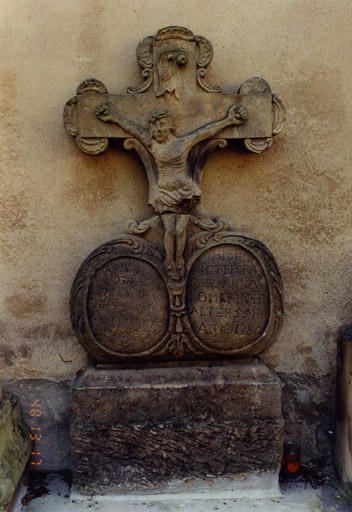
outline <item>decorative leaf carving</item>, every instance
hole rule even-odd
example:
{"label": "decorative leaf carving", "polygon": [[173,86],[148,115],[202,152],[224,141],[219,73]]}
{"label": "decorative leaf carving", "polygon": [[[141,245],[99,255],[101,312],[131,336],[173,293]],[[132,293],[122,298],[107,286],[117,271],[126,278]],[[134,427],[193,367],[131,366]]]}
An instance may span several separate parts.
{"label": "decorative leaf carving", "polygon": [[143,68],[153,68],[153,44],[154,36],[147,36],[140,41],[137,46],[136,51],[137,58],[139,65]]}
{"label": "decorative leaf carving", "polygon": [[143,78],[145,78],[145,82],[141,85],[137,87],[133,87],[131,86],[126,89],[127,94],[137,94],[145,92],[151,85],[153,81],[153,73],[151,69],[144,69],[142,73]]}
{"label": "decorative leaf carving", "polygon": [[200,87],[207,92],[218,93],[222,92],[221,88],[217,85],[211,87],[205,80],[206,72],[206,68],[210,63],[213,57],[213,49],[211,44],[209,40],[202,36],[196,35],[195,40],[199,49],[199,56],[197,60],[197,67],[200,69],[197,69],[197,82]]}
{"label": "decorative leaf carving", "polygon": [[68,100],[64,108],[64,125],[66,130],[70,135],[74,136],[78,136],[78,117],[77,100],[76,96]]}
{"label": "decorative leaf carving", "polygon": [[198,233],[192,237],[190,239],[187,244],[185,254],[185,259],[187,260],[190,256],[190,255],[196,251],[204,248],[213,234],[212,232],[200,232],[202,233]]}
{"label": "decorative leaf carving", "polygon": [[145,92],[152,84],[153,80],[153,44],[154,36],[146,36],[137,46],[136,53],[138,62],[141,68],[143,68],[142,77],[146,80],[142,85],[135,87],[127,87],[127,93],[132,94],[137,94]]}
{"label": "decorative leaf carving", "polygon": [[76,93],[78,94],[76,95],[82,94],[89,93],[108,94],[108,91],[105,85],[100,81],[96,79],[92,78],[91,79],[87,79],[82,82],[78,85]]}
{"label": "decorative leaf carving", "polygon": [[108,147],[108,142],[109,144],[108,138],[87,138],[77,137],[76,142],[79,148],[85,153],[92,155],[97,155],[103,153]]}
{"label": "decorative leaf carving", "polygon": [[201,68],[197,70],[197,82],[200,87],[207,92],[216,93],[220,93],[222,92],[221,88],[217,85],[213,87],[208,84],[204,79],[206,75],[206,70],[203,68]]}
{"label": "decorative leaf carving", "polygon": [[125,244],[129,246],[132,251],[136,254],[147,254],[155,257],[160,260],[162,260],[161,256],[155,245],[151,243],[140,237],[131,236],[127,235],[121,235],[109,243],[114,246],[121,244]]}
{"label": "decorative leaf carving", "polygon": [[147,254],[161,260],[162,258],[158,250],[155,245],[140,237],[133,236],[126,234],[122,234],[111,240],[103,244],[90,254],[84,262],[81,267],[88,265],[88,264],[98,256],[104,255],[108,255],[114,252],[118,246],[123,245],[127,246],[136,254]]}
{"label": "decorative leaf carving", "polygon": [[147,231],[160,221],[160,217],[159,215],[155,215],[149,219],[138,223],[138,222],[132,219],[127,221],[125,227],[126,225],[126,230],[128,233],[137,235],[145,233]]}
{"label": "decorative leaf carving", "polygon": [[197,65],[200,67],[205,68],[209,65],[213,57],[213,48],[211,43],[209,40],[202,36],[197,35],[196,37],[195,35],[195,40],[199,48],[199,57],[197,61]]}
{"label": "decorative leaf carving", "polygon": [[172,354],[175,358],[180,359],[188,352],[196,353],[188,337],[185,333],[178,333],[180,334],[174,333],[171,337],[166,346],[166,350]]}
{"label": "decorative leaf carving", "polygon": [[272,146],[273,140],[270,136],[269,138],[246,139],[244,139],[244,144],[247,149],[252,152],[258,154],[263,152],[270,148]]}
{"label": "decorative leaf carving", "polygon": [[184,27],[176,26],[169,26],[159,30],[154,37],[156,41],[160,41],[164,40],[177,38],[178,39],[183,39],[189,41],[194,41],[194,34],[188,29]]}
{"label": "decorative leaf carving", "polygon": [[280,98],[274,94],[273,94],[272,98],[272,102],[273,108],[272,113],[273,135],[275,135],[281,132],[285,123],[286,119],[286,110]]}
{"label": "decorative leaf carving", "polygon": [[191,220],[193,224],[206,231],[209,231],[213,233],[227,230],[229,226],[228,227],[228,222],[224,219],[220,217],[217,218],[213,220],[210,218],[199,218],[192,216],[191,215]]}
{"label": "decorative leaf carving", "polygon": [[264,79],[260,77],[253,77],[253,78],[246,80],[240,87],[238,93],[241,94],[246,94],[265,93],[269,92],[270,94],[271,90],[270,85]]}

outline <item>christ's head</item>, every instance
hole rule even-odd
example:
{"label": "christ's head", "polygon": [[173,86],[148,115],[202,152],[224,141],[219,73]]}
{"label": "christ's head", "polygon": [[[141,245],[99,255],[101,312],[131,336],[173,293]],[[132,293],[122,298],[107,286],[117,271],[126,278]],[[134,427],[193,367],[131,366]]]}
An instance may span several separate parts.
{"label": "christ's head", "polygon": [[168,139],[170,134],[175,132],[175,128],[172,121],[170,113],[167,110],[161,109],[154,111],[150,113],[149,118],[150,127],[149,128],[150,136],[160,143],[164,142]]}

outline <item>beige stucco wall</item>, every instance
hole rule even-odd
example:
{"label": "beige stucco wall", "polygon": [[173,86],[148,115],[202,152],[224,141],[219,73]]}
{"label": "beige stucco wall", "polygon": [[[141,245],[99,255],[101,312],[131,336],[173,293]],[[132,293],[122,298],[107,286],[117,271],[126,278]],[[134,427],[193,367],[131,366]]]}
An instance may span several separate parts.
{"label": "beige stucco wall", "polygon": [[85,78],[95,77],[103,81],[111,93],[123,93],[127,86],[140,84],[141,78],[135,55],[136,42],[164,26],[178,24],[207,37],[214,45],[214,58],[209,71],[209,82],[220,84],[225,91],[253,76],[263,76],[287,106],[287,122],[284,132],[277,136],[270,151],[260,155],[246,153],[235,143],[213,155],[207,163],[203,184],[203,205],[207,212],[227,218],[231,223],[263,241],[277,258],[285,285],[286,316],[281,336],[263,358],[278,372],[312,377],[315,391],[302,381],[301,397],[313,405],[333,395],[337,331],[340,325],[351,322],[352,246],[351,97],[351,31],[352,3],[348,0],[221,0],[128,0],[0,0],[2,54],[0,73],[1,142],[0,201],[0,371],[3,378],[67,378],[86,365],[86,355],[70,328],[68,304],[71,283],[81,262],[96,246],[123,231],[126,219],[148,217],[146,176],[136,155],[112,148],[104,156],[92,157],[83,154],[63,128],[62,112],[65,102],[74,95],[77,84]]}

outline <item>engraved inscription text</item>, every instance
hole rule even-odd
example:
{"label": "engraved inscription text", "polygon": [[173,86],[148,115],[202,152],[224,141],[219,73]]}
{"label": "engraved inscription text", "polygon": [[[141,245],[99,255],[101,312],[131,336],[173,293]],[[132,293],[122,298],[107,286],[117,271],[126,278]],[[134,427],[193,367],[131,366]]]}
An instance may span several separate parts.
{"label": "engraved inscription text", "polygon": [[134,354],[147,351],[162,339],[167,330],[168,322],[168,294],[162,278],[155,268],[149,263],[140,259],[124,257],[111,260],[96,271],[91,281],[87,298],[87,312],[91,329],[95,338],[108,349],[127,354]]}
{"label": "engraved inscription text", "polygon": [[207,345],[217,349],[230,349],[243,347],[255,340],[263,333],[268,321],[270,312],[270,304],[269,289],[263,269],[257,260],[250,252],[239,246],[220,245],[209,249],[198,258],[194,264],[189,275],[187,290],[187,310],[191,325],[198,338]]}

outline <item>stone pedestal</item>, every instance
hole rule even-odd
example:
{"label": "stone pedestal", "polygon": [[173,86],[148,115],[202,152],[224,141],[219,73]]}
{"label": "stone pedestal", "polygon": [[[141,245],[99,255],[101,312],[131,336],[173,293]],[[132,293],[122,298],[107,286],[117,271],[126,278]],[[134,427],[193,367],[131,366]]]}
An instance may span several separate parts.
{"label": "stone pedestal", "polygon": [[221,479],[230,489],[236,477],[262,474],[277,474],[281,462],[283,421],[281,414],[281,382],[275,373],[256,359],[249,362],[216,363],[136,369],[88,369],[73,388],[73,412],[71,424],[72,465],[74,489],[82,493],[111,494],[189,492],[212,489]]}
{"label": "stone pedestal", "polygon": [[22,421],[20,414],[19,405],[16,398],[9,396],[4,396],[0,402],[0,512],[7,510],[7,507],[11,501],[30,455],[32,443],[30,439],[29,432],[27,428]]}

